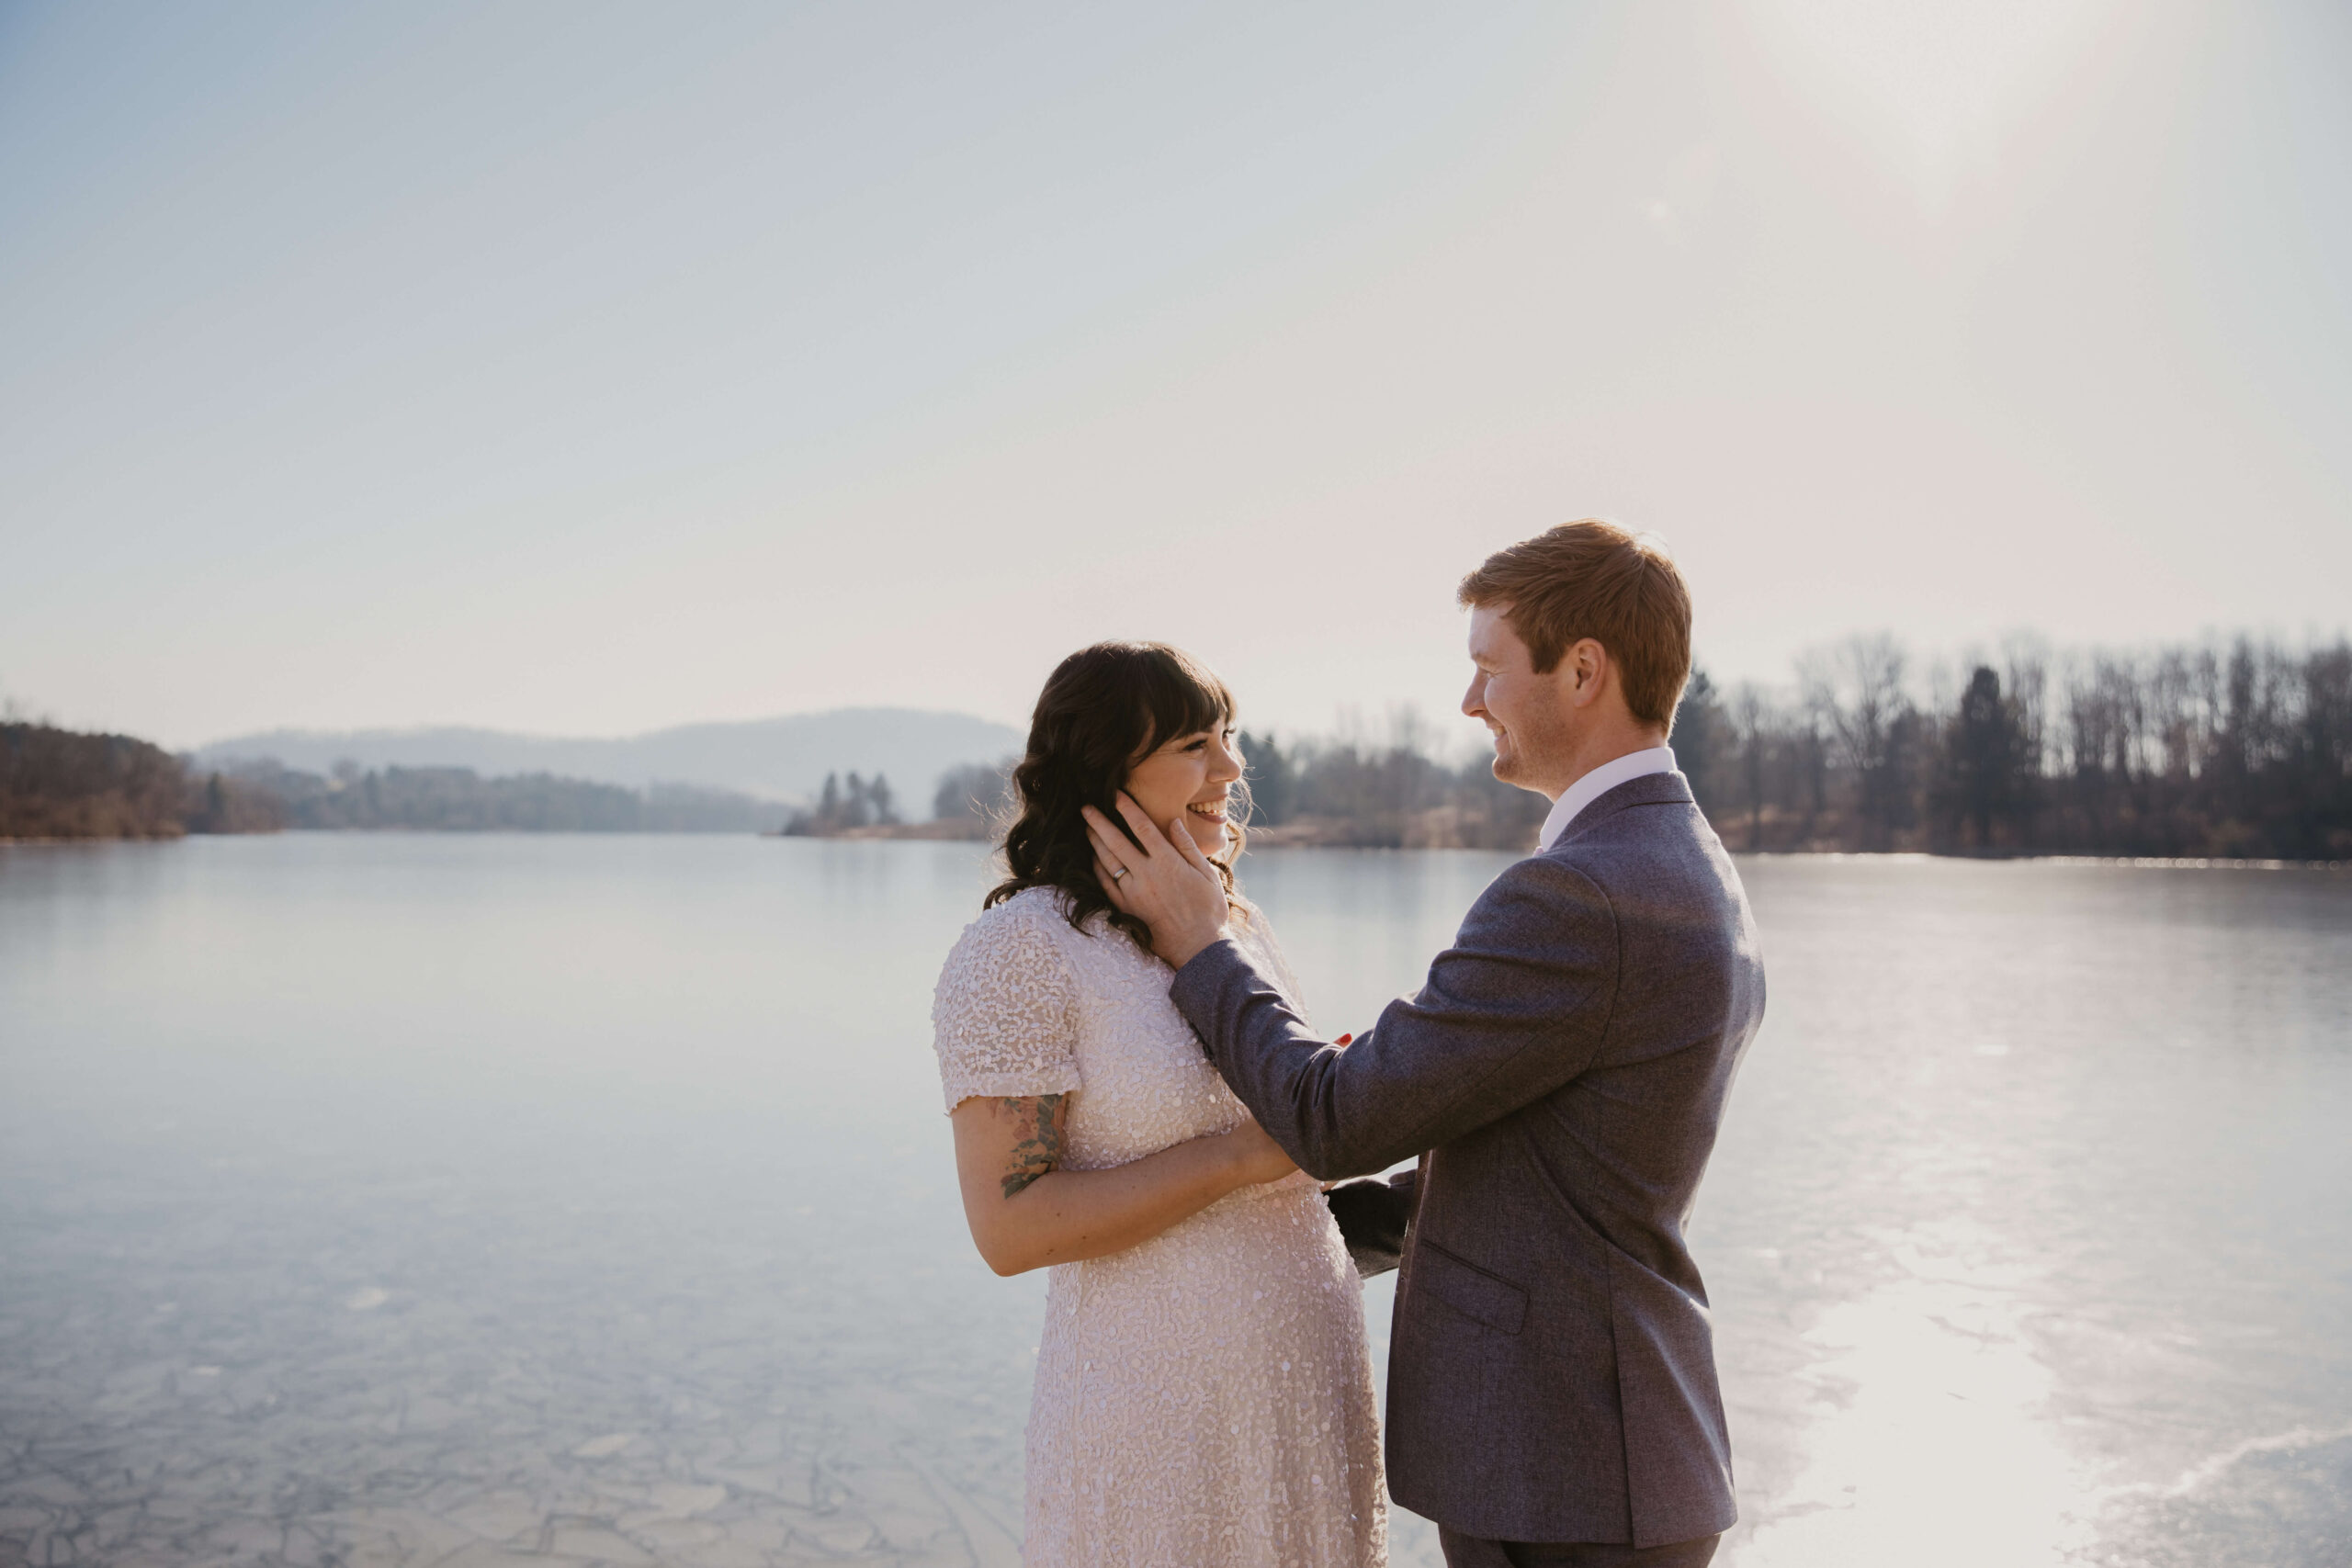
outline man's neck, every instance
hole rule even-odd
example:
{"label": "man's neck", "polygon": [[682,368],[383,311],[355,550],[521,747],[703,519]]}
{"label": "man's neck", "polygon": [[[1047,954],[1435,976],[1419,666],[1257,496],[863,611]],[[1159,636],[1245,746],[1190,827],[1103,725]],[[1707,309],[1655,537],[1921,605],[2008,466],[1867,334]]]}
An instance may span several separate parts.
{"label": "man's neck", "polygon": [[1669,739],[1663,728],[1629,724],[1610,726],[1584,738],[1563,762],[1561,772],[1555,775],[1555,785],[1544,791],[1555,804],[1578,780],[1599,768],[1631,753],[1666,746]]}

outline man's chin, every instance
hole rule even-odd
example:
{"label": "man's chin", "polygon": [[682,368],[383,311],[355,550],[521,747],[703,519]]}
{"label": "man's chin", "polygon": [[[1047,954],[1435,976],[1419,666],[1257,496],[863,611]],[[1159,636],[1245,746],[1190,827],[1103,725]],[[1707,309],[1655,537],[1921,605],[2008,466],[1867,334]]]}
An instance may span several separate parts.
{"label": "man's chin", "polygon": [[1521,765],[1522,760],[1515,753],[1506,755],[1498,754],[1491,764],[1492,774],[1497,781],[1515,788],[1540,794],[1547,793],[1539,785],[1532,782]]}

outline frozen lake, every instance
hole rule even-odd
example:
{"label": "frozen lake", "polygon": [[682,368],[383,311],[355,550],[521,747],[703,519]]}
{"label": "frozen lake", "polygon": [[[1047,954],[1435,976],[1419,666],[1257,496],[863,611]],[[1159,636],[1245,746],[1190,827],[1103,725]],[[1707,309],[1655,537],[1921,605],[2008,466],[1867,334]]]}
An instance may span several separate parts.
{"label": "frozen lake", "polygon": [[[690,838],[294,835],[146,845],[0,847],[0,1564],[1015,1563],[1022,1427],[1044,1281],[989,1275],[964,1235],[928,1037],[931,981],[986,884],[978,846]],[[2343,1568],[2352,1543],[2352,874],[1892,860],[1767,859],[1741,863],[1765,938],[1772,996],[1693,1227],[1713,1300],[1746,1517],[1719,1563]],[[1278,851],[1244,863],[1327,1030],[1361,1027],[1419,975],[1502,856]],[[1398,1517],[1396,1561],[1435,1563],[1432,1531]]]}

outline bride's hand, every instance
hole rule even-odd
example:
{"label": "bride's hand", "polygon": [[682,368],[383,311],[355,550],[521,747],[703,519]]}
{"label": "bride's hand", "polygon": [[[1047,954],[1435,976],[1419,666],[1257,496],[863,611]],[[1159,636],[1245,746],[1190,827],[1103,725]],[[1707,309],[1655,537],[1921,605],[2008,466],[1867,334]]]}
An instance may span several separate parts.
{"label": "bride's hand", "polygon": [[1252,1120],[1246,1120],[1222,1137],[1231,1156],[1235,1161],[1242,1185],[1257,1185],[1279,1180],[1295,1172],[1299,1168],[1287,1154]]}

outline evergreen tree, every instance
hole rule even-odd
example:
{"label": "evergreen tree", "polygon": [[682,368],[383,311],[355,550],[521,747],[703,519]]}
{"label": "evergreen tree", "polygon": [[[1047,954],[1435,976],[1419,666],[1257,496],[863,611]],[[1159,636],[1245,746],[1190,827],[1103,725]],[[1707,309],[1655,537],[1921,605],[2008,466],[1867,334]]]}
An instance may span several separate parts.
{"label": "evergreen tree", "polygon": [[1694,671],[1671,722],[1670,739],[1678,768],[1687,777],[1697,803],[1711,812],[1727,807],[1736,785],[1731,775],[1731,725],[1713,682],[1703,670]]}
{"label": "evergreen tree", "polygon": [[1293,758],[1286,756],[1272,737],[1241,732],[1238,741],[1246,770],[1246,779],[1251,805],[1250,821],[1270,826],[1285,822],[1294,815],[1298,767]]}
{"label": "evergreen tree", "polygon": [[1959,829],[1962,846],[1988,851],[2016,818],[2020,791],[2020,739],[2014,705],[2003,697],[1997,674],[1988,666],[1975,668],[1951,728],[1944,792],[1948,798],[1946,813]]}

